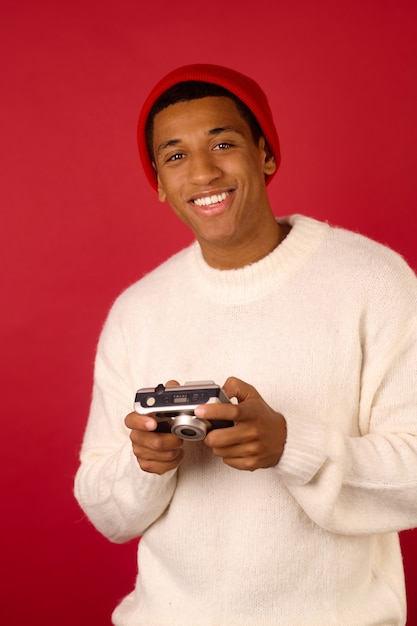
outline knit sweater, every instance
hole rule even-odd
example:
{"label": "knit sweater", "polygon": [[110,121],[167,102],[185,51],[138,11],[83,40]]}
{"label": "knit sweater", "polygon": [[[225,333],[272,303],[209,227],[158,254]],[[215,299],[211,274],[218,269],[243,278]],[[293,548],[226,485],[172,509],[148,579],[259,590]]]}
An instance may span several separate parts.
{"label": "knit sweater", "polygon": [[[236,270],[218,270],[206,265],[197,242],[178,253],[127,290],[114,303],[100,337],[96,359],[93,398],[75,483],[75,496],[95,527],[113,542],[123,542],[141,536],[138,553],[139,572],[135,589],[114,610],[113,623],[119,626],[394,626],[405,624],[405,589],[398,531],[417,526],[417,279],[400,255],[363,236],[302,216],[283,218],[293,226],[288,236],[272,253],[256,263]],[[142,471],[133,453],[124,418],[132,409],[136,389],[175,379],[180,382],[211,379],[222,385],[228,376],[236,376],[253,385],[271,407],[285,416],[288,431],[284,453],[276,467],[248,472],[227,467],[203,442],[185,442],[185,457],[179,468],[160,476]]]}

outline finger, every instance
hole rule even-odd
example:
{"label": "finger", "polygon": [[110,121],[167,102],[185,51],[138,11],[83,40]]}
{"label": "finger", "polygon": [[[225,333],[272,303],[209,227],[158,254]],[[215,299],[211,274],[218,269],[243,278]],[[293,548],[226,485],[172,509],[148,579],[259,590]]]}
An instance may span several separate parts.
{"label": "finger", "polygon": [[264,466],[259,463],[257,457],[227,457],[223,458],[223,462],[230,467],[236,469],[244,471],[250,471],[252,472],[258,469],[264,468]]}
{"label": "finger", "polygon": [[262,399],[253,387],[254,398],[251,390],[245,395],[245,399],[241,396],[241,401],[237,403],[209,403],[197,406],[194,412],[196,416],[203,419],[214,420],[219,419],[232,421],[236,424],[245,421],[254,421],[265,410],[264,403]]}
{"label": "finger", "polygon": [[256,469],[272,467],[276,465],[281,455],[275,451],[265,449],[254,441],[252,444],[239,445],[227,447],[215,447],[211,449],[215,456],[222,458],[223,462],[233,468],[252,471]]}
{"label": "finger", "polygon": [[258,444],[255,441],[249,444],[245,443],[226,445],[224,441],[219,444],[211,448],[214,455],[222,459],[224,463],[236,469],[239,469],[252,471],[263,466],[262,456],[260,452]]}
{"label": "finger", "polygon": [[173,434],[169,433],[155,433],[151,432],[147,433],[137,430],[132,430],[130,436],[131,441],[136,445],[148,449],[152,450],[158,453],[168,451],[176,450],[182,448],[184,441]]}
{"label": "finger", "polygon": [[176,469],[180,464],[184,456],[184,451],[180,450],[178,455],[175,459],[170,461],[150,460],[142,457],[138,457],[137,460],[142,470],[149,473],[153,473],[161,475],[173,469]]}
{"label": "finger", "polygon": [[240,379],[236,377],[229,377],[226,381],[223,386],[224,391],[229,398],[236,398],[238,402],[242,402],[250,398],[255,398],[259,397],[259,394],[255,388],[251,385]]}
{"label": "finger", "polygon": [[183,452],[183,448],[176,449],[172,449],[161,451],[139,445],[133,443],[132,448],[135,455],[138,459],[150,461],[165,462],[171,462],[176,460]]}
{"label": "finger", "polygon": [[125,419],[125,424],[129,429],[133,430],[148,431],[152,431],[156,429],[157,425],[157,421],[150,416],[141,415],[135,412],[132,412],[127,415]]}
{"label": "finger", "polygon": [[239,415],[239,410],[238,405],[230,403],[206,403],[208,404],[199,405],[194,411],[195,416],[204,419],[214,420],[217,419],[225,420],[229,420],[233,422],[238,419]]}
{"label": "finger", "polygon": [[138,431],[131,431],[131,438],[133,452],[142,466],[142,461],[146,463],[165,463],[172,464],[179,463],[184,456],[183,445],[184,442],[180,439],[173,435],[164,435],[149,433],[145,433]]}
{"label": "finger", "polygon": [[207,446],[213,450],[216,449],[225,451],[242,443],[242,436],[241,429],[238,425],[231,428],[213,429],[207,435],[204,442]]}

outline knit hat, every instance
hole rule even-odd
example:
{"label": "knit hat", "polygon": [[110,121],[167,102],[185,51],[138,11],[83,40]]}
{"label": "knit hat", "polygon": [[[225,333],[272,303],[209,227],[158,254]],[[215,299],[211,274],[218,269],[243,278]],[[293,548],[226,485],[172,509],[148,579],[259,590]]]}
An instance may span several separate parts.
{"label": "knit hat", "polygon": [[234,70],[220,66],[208,64],[193,64],[177,68],[170,72],[158,82],[147,97],[139,115],[137,136],[140,156],[145,173],[152,186],[157,190],[157,182],[156,173],[152,165],[146,141],[146,123],[150,112],[157,99],[168,89],[180,82],[187,81],[201,81],[216,84],[228,90],[240,99],[251,111],[255,117],[275,158],[277,166],[274,173],[266,176],[266,183],[270,182],[277,170],[280,162],[280,150],[279,141],[272,114],[266,95],[257,83],[252,79]]}

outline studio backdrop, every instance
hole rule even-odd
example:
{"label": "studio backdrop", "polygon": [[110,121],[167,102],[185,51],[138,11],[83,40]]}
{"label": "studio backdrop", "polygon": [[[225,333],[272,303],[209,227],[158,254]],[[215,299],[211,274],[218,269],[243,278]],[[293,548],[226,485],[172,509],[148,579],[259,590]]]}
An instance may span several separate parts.
{"label": "studio backdrop", "polygon": [[[93,529],[75,502],[71,491],[90,402],[95,346],[107,312],[119,292],[192,240],[191,235],[156,197],[140,168],[135,136],[138,111],[145,96],[159,78],[178,65],[194,62],[226,64],[253,77],[266,89],[274,115],[282,147],[282,165],[269,190],[275,215],[301,213],[358,231],[396,249],[417,269],[416,184],[416,145],[417,7],[416,2],[304,0],[259,0],[248,5],[236,0],[209,3],[125,0],[0,0],[0,114],[1,302],[1,453],[2,623],[12,626],[28,623],[46,626],[96,626],[109,624],[112,607],[134,586],[136,542],[120,546],[111,544]],[[409,625],[417,624],[417,531],[402,533],[409,605]]]}

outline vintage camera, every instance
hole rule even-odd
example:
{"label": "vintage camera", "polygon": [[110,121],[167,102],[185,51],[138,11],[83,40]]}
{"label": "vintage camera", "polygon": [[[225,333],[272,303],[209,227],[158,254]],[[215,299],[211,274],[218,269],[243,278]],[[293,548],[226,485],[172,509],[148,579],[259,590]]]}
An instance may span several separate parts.
{"label": "vintage camera", "polygon": [[198,441],[203,440],[209,430],[217,428],[224,428],[233,426],[233,422],[229,420],[208,420],[195,417],[194,410],[197,406],[208,403],[229,403],[230,401],[222,389],[212,381],[201,381],[197,382],[190,382],[180,385],[164,387],[163,383],[154,388],[144,388],[137,390],[133,409],[139,414],[150,415],[158,421],[156,432],[171,432],[183,439]]}

